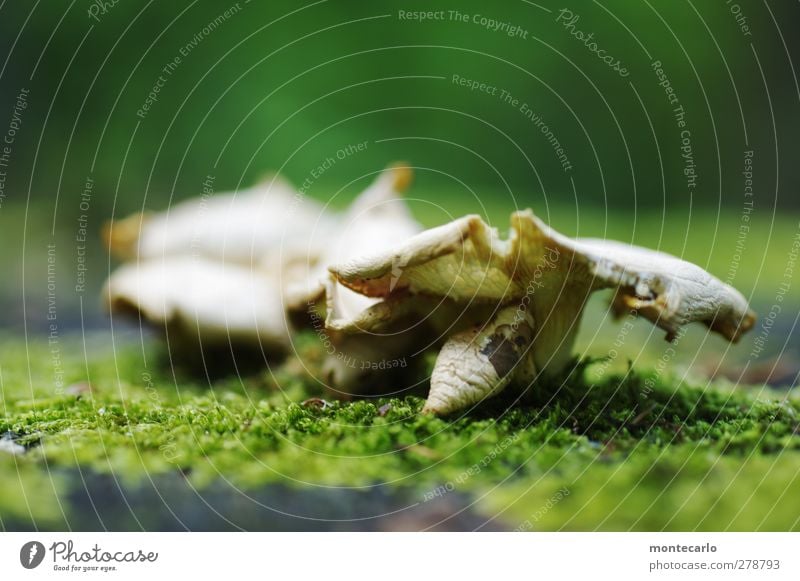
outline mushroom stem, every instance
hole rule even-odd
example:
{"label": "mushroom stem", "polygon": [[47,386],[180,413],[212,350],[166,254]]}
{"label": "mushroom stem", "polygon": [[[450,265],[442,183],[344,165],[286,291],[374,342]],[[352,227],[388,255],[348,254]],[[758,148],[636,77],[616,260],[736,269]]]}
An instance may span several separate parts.
{"label": "mushroom stem", "polygon": [[534,333],[534,321],[528,311],[522,311],[515,305],[504,308],[483,327],[475,327],[455,334],[446,341],[438,355],[432,375],[430,392],[422,412],[443,415],[468,407],[499,393],[514,381],[532,381],[535,375],[531,344]]}

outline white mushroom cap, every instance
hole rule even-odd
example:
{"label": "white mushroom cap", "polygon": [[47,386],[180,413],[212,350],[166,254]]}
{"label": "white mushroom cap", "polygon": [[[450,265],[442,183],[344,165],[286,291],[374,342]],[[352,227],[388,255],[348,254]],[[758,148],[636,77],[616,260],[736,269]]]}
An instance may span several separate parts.
{"label": "white mushroom cap", "polygon": [[[213,260],[239,263],[246,265],[265,263],[274,265],[302,253],[306,260],[316,260],[325,247],[322,241],[329,238],[337,224],[335,217],[325,212],[321,204],[299,193],[287,182],[276,176],[265,179],[251,188],[225,193],[209,193],[176,204],[163,212],[152,214],[135,214],[124,219],[111,222],[106,226],[104,234],[111,252],[122,259],[148,259],[166,256],[202,256]],[[319,241],[317,247],[309,247],[313,240]]]}
{"label": "white mushroom cap", "polygon": [[[457,302],[498,301],[505,304],[538,293],[535,302],[551,308],[567,289],[584,288],[589,292],[604,288],[616,288],[621,299],[667,331],[669,338],[686,323],[701,321],[733,342],[753,325],[754,317],[742,295],[698,266],[664,253],[617,242],[586,239],[573,240],[554,231],[527,210],[513,214],[509,240],[500,240],[498,234],[477,216],[467,216],[443,226],[427,230],[386,252],[373,254],[329,268],[339,283],[368,297],[419,296],[447,297]],[[392,271],[395,264],[405,264],[400,274]],[[584,297],[573,298],[572,302],[583,303]],[[390,291],[392,277],[397,279]]]}
{"label": "white mushroom cap", "polygon": [[264,299],[278,296],[280,292],[275,275],[233,264],[227,264],[202,258],[177,256],[152,259],[122,266],[107,280],[103,295],[107,306],[113,312],[138,312],[146,322],[159,326],[165,326],[187,338],[199,338],[201,342],[211,345],[239,342],[263,346],[267,349],[284,350],[289,344],[289,335],[284,314],[278,300]]}
{"label": "white mushroom cap", "polygon": [[[338,219],[334,232],[315,233],[315,245],[322,248],[319,260],[303,279],[290,285],[287,291],[287,306],[291,309],[301,309],[314,302],[323,295],[328,274],[327,265],[345,262],[369,253],[386,251],[418,233],[422,228],[412,216],[403,198],[403,193],[411,182],[412,170],[404,164],[396,163],[383,170],[371,185],[355,199],[345,213]],[[336,295],[337,308],[353,316],[377,302],[343,287]]]}

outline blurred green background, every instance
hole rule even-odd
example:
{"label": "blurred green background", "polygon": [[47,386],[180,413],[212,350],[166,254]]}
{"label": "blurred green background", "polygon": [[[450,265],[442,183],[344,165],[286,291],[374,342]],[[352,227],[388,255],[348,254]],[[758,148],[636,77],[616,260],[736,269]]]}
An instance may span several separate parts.
{"label": "blurred green background", "polygon": [[[279,170],[298,185],[324,160],[346,145],[367,141],[367,150],[333,165],[307,192],[323,200],[346,185],[333,205],[340,207],[365,184],[363,176],[398,158],[417,166],[416,209],[423,222],[441,223],[454,213],[483,212],[504,228],[509,208],[530,206],[569,234],[612,236],[652,245],[727,272],[744,204],[744,151],[753,151],[753,219],[764,229],[751,236],[735,282],[747,295],[767,254],[781,260],[788,241],[770,236],[773,226],[793,231],[797,207],[800,94],[790,59],[797,56],[800,7],[793,3],[610,2],[577,4],[562,14],[563,4],[508,2],[489,6],[479,2],[314,2],[71,3],[51,1],[5,4],[0,21],[0,131],[11,121],[19,92],[29,91],[11,151],[0,215],[4,246],[4,322],[21,324],[21,270],[25,269],[28,301],[42,295],[46,243],[57,242],[58,297],[64,307],[77,305],[74,287],[77,220],[84,213],[92,242],[106,219],[146,208],[163,209],[173,202],[199,194],[206,176],[213,174],[217,191],[244,187],[269,170]],[[107,258],[100,244],[89,245],[88,299],[107,273]],[[593,53],[590,43],[622,63],[628,72],[623,78]],[[678,101],[671,104],[652,63],[659,62]],[[88,212],[79,208],[87,177],[94,181]],[[26,316],[33,325],[41,323],[39,304],[31,303]],[[419,21],[407,16],[412,11],[434,11],[438,19]],[[486,91],[454,83],[454,77],[487,84]],[[691,161],[682,157],[683,130],[691,145]],[[686,127],[678,127],[674,107],[684,108]],[[689,162],[697,176],[691,185],[684,172]],[[525,115],[534,111],[551,135]],[[159,89],[147,110],[148,93]],[[577,33],[594,37],[582,42]]]}
{"label": "blurred green background", "polygon": [[[794,3],[741,4],[753,36],[744,36],[726,2],[612,2],[576,4],[575,30],[593,34],[600,48],[621,61],[630,72],[626,78],[614,73],[558,21],[560,4],[444,2],[268,2],[118,3],[91,19],[89,2],[49,2],[4,6],[2,24],[2,110],[7,117],[20,87],[30,89],[30,105],[13,155],[13,203],[22,203],[29,187],[33,198],[64,197],[55,213],[59,222],[75,209],[75,196],[90,173],[97,182],[96,218],[107,215],[114,205],[122,213],[147,205],[155,207],[197,193],[206,174],[213,173],[220,188],[249,183],[266,169],[278,169],[299,183],[316,164],[347,143],[370,141],[367,152],[327,173],[317,186],[335,188],[398,157],[431,170],[419,176],[419,186],[429,189],[474,187],[478,193],[510,191],[521,203],[543,205],[546,200],[614,207],[709,206],[739,203],[743,149],[756,150],[760,210],[774,204],[776,177],[783,188],[797,184],[798,94],[787,53],[797,55],[796,26],[800,10]],[[692,198],[686,189],[678,130],[651,63],[660,60],[685,111],[700,180]],[[566,173],[541,132],[499,94],[504,89],[539,114],[563,146],[574,170]],[[522,28],[527,38],[513,37],[472,22],[476,14]],[[409,10],[443,10],[444,20],[417,22],[399,16]],[[452,83],[453,74],[501,89],[493,96]],[[161,74],[166,78],[157,100],[143,119],[136,115]],[[473,17],[467,22],[448,19],[453,9]],[[797,197],[786,194],[777,200],[798,206]],[[170,74],[162,70],[177,57],[182,60]]]}

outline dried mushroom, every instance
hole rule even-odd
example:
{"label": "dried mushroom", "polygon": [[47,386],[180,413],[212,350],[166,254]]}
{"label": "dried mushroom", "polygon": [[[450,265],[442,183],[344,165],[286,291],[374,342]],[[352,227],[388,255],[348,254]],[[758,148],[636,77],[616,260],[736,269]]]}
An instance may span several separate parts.
{"label": "dried mushroom", "polygon": [[390,249],[331,266],[332,282],[378,301],[357,313],[338,311],[334,303],[328,316],[330,326],[341,333],[357,335],[379,331],[400,320],[423,319],[434,322],[446,338],[437,358],[425,411],[442,415],[463,409],[499,392],[514,381],[529,382],[540,372],[557,370],[569,360],[583,309],[591,292],[606,288],[616,289],[613,309],[634,311],[666,331],[667,340],[673,339],[682,326],[698,320],[733,343],[754,324],[755,318],[742,295],[701,268],[666,254],[612,241],[567,238],[548,227],[529,210],[512,214],[510,238],[504,240],[478,216],[468,216],[419,234]]}
{"label": "dried mushroom", "polygon": [[[343,214],[337,214],[294,191],[286,182],[274,177],[250,189],[187,200],[162,213],[151,215],[138,214],[108,224],[105,234],[111,253],[128,261],[112,273],[105,285],[104,298],[110,312],[138,313],[145,322],[166,327],[182,337],[198,338],[205,344],[233,342],[258,345],[275,351],[291,347],[287,311],[306,309],[323,294],[329,261],[347,258],[367,248],[382,249],[410,237],[420,229],[398,197],[410,180],[410,169],[394,165],[380,174]],[[344,287],[341,308],[357,309],[376,302]]]}
{"label": "dried mushroom", "polygon": [[613,311],[637,313],[664,330],[671,341],[683,326],[697,320],[734,343],[756,321],[743,296],[699,267],[666,254],[612,241],[567,238],[545,225],[528,210],[512,214],[510,236],[504,240],[478,216],[468,216],[423,232],[401,197],[411,180],[411,169],[396,164],[384,170],[344,213],[336,214],[294,192],[286,183],[274,178],[247,191],[190,200],[154,217],[138,215],[111,224],[106,233],[111,251],[130,260],[107,280],[105,298],[111,311],[135,311],[150,323],[166,326],[208,342],[240,341],[278,349],[291,346],[287,314],[299,312],[324,336],[328,358],[323,370],[324,381],[341,394],[365,393],[376,382],[367,381],[370,373],[393,367],[405,352],[439,348],[424,412],[444,414],[462,410],[515,384],[529,385],[540,373],[558,371],[569,361],[584,305],[593,291],[614,288]]}

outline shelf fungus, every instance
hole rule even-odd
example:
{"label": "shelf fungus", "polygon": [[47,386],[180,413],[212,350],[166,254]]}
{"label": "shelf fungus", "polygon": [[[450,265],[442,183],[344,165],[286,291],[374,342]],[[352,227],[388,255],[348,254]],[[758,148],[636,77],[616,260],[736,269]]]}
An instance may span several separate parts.
{"label": "shelf fungus", "polygon": [[[698,266],[666,254],[613,241],[569,238],[554,231],[528,210],[512,214],[509,239],[503,239],[478,216],[468,216],[418,234],[386,250],[330,265],[328,327],[343,335],[362,336],[381,332],[402,320],[411,334],[417,320],[433,324],[443,341],[433,371],[425,413],[446,414],[465,409],[513,384],[528,384],[540,373],[558,370],[569,361],[582,312],[590,294],[599,289],[615,289],[612,307],[616,313],[635,312],[664,330],[671,341],[686,323],[701,322],[733,343],[754,324],[755,318],[742,295]],[[359,311],[339,309],[337,297],[342,287],[373,300]]]}
{"label": "shelf fungus", "polygon": [[[244,191],[215,194],[209,190],[201,197],[184,201],[159,214],[137,214],[108,224],[104,236],[111,253],[125,262],[107,279],[103,295],[109,312],[138,314],[144,322],[165,328],[182,342],[197,339],[204,345],[236,344],[260,346],[267,354],[291,348],[290,313],[309,308],[324,291],[325,266],[333,261],[349,257],[368,248],[380,249],[408,238],[420,229],[398,197],[410,182],[410,168],[393,165],[380,174],[344,213],[336,213],[296,191],[286,182],[274,176]],[[342,308],[360,308],[375,301],[343,288]],[[374,241],[376,237],[384,241],[384,247]]]}

